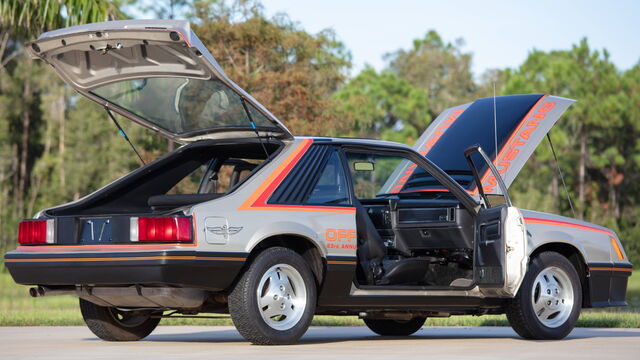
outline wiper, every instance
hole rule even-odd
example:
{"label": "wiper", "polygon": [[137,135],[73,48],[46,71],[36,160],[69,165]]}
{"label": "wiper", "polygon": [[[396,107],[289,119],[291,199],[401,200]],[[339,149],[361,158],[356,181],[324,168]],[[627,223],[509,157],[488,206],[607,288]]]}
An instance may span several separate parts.
{"label": "wiper", "polygon": [[139,158],[143,165],[147,165],[137,150],[124,131],[108,107],[104,106],[107,113],[117,127],[119,131],[119,132],[130,145],[133,150]]}

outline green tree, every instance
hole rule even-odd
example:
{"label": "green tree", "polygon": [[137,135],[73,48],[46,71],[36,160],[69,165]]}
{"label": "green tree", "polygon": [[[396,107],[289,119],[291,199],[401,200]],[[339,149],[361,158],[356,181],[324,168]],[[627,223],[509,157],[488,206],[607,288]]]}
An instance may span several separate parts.
{"label": "green tree", "polygon": [[[52,91],[52,84],[59,88],[61,83],[39,63],[32,62],[23,52],[23,43],[36,37],[41,31],[88,22],[103,21],[121,15],[113,2],[100,0],[68,1],[52,0],[48,1],[30,0],[5,0],[0,3],[0,102],[4,105],[0,113],[0,128],[7,130],[9,135],[4,137],[0,145],[0,154],[7,155],[0,163],[0,179],[2,208],[0,208],[0,246],[9,239],[14,239],[17,220],[25,216],[35,200],[27,194],[32,190],[32,170],[44,151],[50,151],[52,144],[46,140],[51,136],[52,122],[64,123],[64,110],[50,113],[54,103],[63,106],[64,100],[59,90]],[[49,96],[57,91],[58,96]]]}
{"label": "green tree", "polygon": [[431,118],[434,118],[445,109],[474,99],[477,89],[470,66],[471,66],[472,54],[461,51],[464,44],[462,38],[453,43],[444,41],[435,30],[429,30],[422,39],[415,39],[411,48],[407,50],[401,49],[386,55],[386,59],[389,63],[388,69],[407,81],[412,85],[428,92]]}
{"label": "green tree", "polygon": [[333,96],[337,101],[336,112],[337,116],[352,125],[351,135],[370,138],[379,137],[383,139],[410,143],[416,140],[431,120],[428,95],[426,91],[415,87],[391,71],[383,71],[379,73],[370,67],[366,67],[362,72],[352,79]]}
{"label": "green tree", "polygon": [[[480,87],[474,82],[470,67],[472,54],[462,52],[463,41],[459,40],[454,43],[445,42],[436,31],[430,30],[423,38],[414,40],[411,49],[401,49],[385,55],[387,67],[379,73],[371,68],[366,68],[359,74],[353,78],[333,96],[340,101],[336,110],[340,118],[344,119],[354,127],[352,134],[359,136],[375,137],[412,144],[428,126],[430,122],[446,108],[467,102],[482,94],[487,94],[487,87]],[[502,74],[497,70],[491,77],[498,77]]]}
{"label": "green tree", "polygon": [[[600,51],[591,49],[585,38],[569,50],[560,50],[547,52],[533,51],[519,68],[505,71],[504,93],[548,93],[577,99],[551,132],[570,193],[576,202],[577,217],[618,230],[625,245],[630,245],[630,255],[635,259],[640,259],[637,216],[640,212],[637,204],[640,197],[638,182],[640,171],[639,141],[640,123],[638,87],[640,80],[639,65],[624,73],[619,71],[610,60],[606,50]],[[564,195],[558,188],[558,175],[547,144],[541,144],[511,189],[516,200],[531,207],[570,214]]]}
{"label": "green tree", "polygon": [[[565,143],[560,145],[560,151],[568,164],[578,164],[570,168],[578,170],[567,175],[576,180],[573,188],[577,194],[577,209],[579,219],[585,216],[587,202],[600,202],[603,197],[608,199],[606,207],[611,215],[615,218],[619,217],[620,211],[619,193],[622,180],[624,176],[623,170],[625,161],[620,152],[625,142],[625,134],[619,131],[625,127],[622,103],[626,94],[620,92],[622,77],[610,60],[607,52],[594,51],[590,49],[585,39],[568,51],[554,51],[547,53],[539,51],[532,52],[524,63],[515,71],[507,71],[506,78],[505,93],[547,93],[579,99],[577,103],[571,106],[555,129],[571,135]],[[596,182],[589,185],[590,178]],[[592,188],[597,184],[598,188]]]}
{"label": "green tree", "polygon": [[326,30],[316,34],[309,34],[284,15],[271,19],[266,18],[260,5],[256,3],[240,1],[229,4],[222,2],[197,2],[193,18],[195,31],[230,77],[244,89],[264,104],[297,135],[329,134],[333,131],[348,130],[345,123],[336,117],[332,111],[334,103],[330,96],[343,82],[350,63],[350,55],[332,31]]}

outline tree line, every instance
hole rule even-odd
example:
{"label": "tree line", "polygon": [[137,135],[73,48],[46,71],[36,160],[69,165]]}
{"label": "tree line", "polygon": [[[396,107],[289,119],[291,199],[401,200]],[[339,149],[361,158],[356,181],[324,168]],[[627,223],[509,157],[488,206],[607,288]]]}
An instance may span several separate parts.
{"label": "tree line", "polygon": [[[640,64],[623,72],[612,63],[608,51],[591,48],[584,38],[568,49],[549,51],[532,50],[525,61],[516,68],[490,70],[478,76],[471,71],[472,54],[465,52],[463,40],[447,41],[432,29],[408,46],[385,54],[386,65],[381,71],[367,67],[350,77],[351,55],[331,29],[311,35],[284,14],[267,17],[260,3],[251,1],[167,1],[163,2],[84,0],[65,1],[1,0],[0,5],[0,249],[15,246],[18,220],[33,216],[39,209],[77,199],[138,167],[140,162],[116,131],[103,109],[72,92],[45,64],[29,59],[23,50],[25,42],[34,39],[42,31],[83,23],[126,18],[135,6],[160,17],[188,17],[194,29],[230,77],[270,109],[297,135],[357,136],[413,143],[442,109],[493,94],[494,84],[499,95],[526,93],[547,93],[577,99],[550,132],[574,209],[570,206],[548,143],[542,142],[511,188],[512,197],[519,207],[573,216],[617,230],[632,262],[640,263],[640,170]],[[120,122],[147,162],[175,148],[174,144],[124,120]]]}

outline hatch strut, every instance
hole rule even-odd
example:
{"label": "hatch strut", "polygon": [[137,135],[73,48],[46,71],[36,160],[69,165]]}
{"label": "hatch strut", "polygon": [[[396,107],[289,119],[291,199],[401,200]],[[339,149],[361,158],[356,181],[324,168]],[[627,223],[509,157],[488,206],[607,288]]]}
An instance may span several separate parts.
{"label": "hatch strut", "polygon": [[133,150],[139,158],[143,164],[143,165],[147,165],[137,150],[124,131],[110,110],[106,105],[105,109],[109,116],[117,127],[119,131],[119,132],[130,145]]}
{"label": "hatch strut", "polygon": [[266,157],[266,159],[269,159],[270,155],[265,146],[260,136],[256,126],[244,99],[241,100],[242,104],[246,114],[247,114],[250,124],[254,131],[265,153]]}
{"label": "hatch strut", "polygon": [[552,153],[555,161],[557,170],[561,179],[563,185],[568,201],[570,207],[574,218],[576,218],[574,207],[573,208],[571,197],[565,182],[562,170],[561,170],[556,154],[553,144],[550,137],[549,132],[546,135],[551,148]]}

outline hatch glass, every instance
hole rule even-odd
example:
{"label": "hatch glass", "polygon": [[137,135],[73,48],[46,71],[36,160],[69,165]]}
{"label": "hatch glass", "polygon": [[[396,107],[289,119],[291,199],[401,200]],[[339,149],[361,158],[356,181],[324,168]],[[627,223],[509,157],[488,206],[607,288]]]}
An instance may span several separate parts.
{"label": "hatch glass", "polygon": [[[167,131],[177,134],[184,134],[219,128],[251,128],[251,123],[240,96],[219,80],[215,79],[200,79],[181,77],[153,77],[121,81],[97,87],[90,91],[94,94],[121,107],[134,114]],[[277,130],[276,126],[256,111],[251,111],[251,117],[258,128]],[[247,104],[247,109],[252,105]]]}

